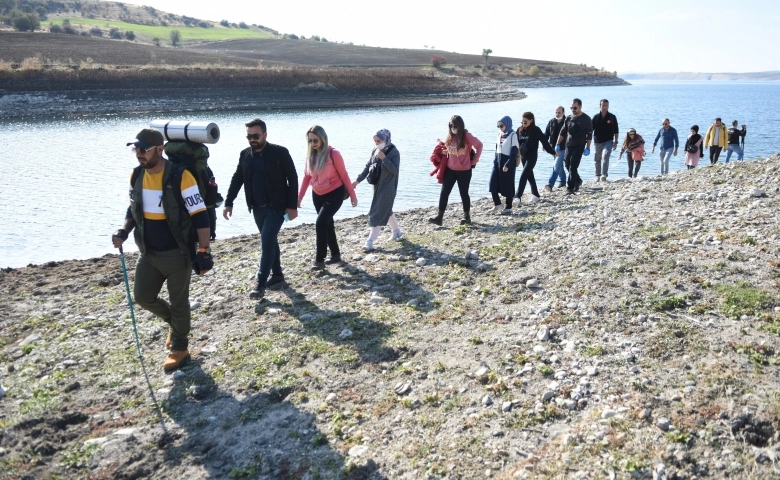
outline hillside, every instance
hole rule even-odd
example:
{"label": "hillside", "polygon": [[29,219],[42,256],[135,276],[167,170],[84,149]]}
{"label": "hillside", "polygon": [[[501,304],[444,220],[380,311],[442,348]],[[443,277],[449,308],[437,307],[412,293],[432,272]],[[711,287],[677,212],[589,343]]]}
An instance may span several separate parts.
{"label": "hillside", "polygon": [[[313,225],[300,225],[280,232],[281,256],[287,285],[258,302],[247,298],[259,257],[257,235],[220,240],[214,244],[215,270],[192,282],[191,362],[175,374],[162,373],[166,325],[135,307],[143,359],[138,360],[119,259],[115,254],[84,261],[54,262],[0,272],[0,412],[0,475],[5,478],[186,479],[217,478],[308,479],[573,478],[706,478],[765,479],[777,476],[780,453],[780,274],[778,226],[780,155],[772,158],[676,172],[667,176],[585,184],[578,195],[568,196],[558,189],[508,215],[489,214],[490,199],[474,201],[471,226],[459,226],[460,205],[449,206],[443,228],[426,222],[433,209],[397,213],[405,236],[394,242],[385,231],[369,255],[360,249],[367,233],[366,216],[336,222],[344,262],[315,273],[309,270],[314,254]],[[362,202],[371,196],[367,184],[356,191]],[[136,255],[127,255],[131,283]]]}

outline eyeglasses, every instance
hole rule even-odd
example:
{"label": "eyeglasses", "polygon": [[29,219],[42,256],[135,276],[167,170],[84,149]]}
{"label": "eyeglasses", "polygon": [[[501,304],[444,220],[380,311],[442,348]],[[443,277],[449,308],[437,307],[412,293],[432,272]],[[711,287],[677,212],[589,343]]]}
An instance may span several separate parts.
{"label": "eyeglasses", "polygon": [[579,107],[575,106],[573,106],[569,108],[574,111],[578,110]]}
{"label": "eyeglasses", "polygon": [[671,124],[667,123],[663,123],[662,126],[668,126]]}
{"label": "eyeglasses", "polygon": [[247,134],[246,137],[249,140],[257,140],[259,139],[261,135],[259,134]]}
{"label": "eyeglasses", "polygon": [[501,129],[505,128],[505,125],[501,124],[499,124],[498,123],[497,128]]}
{"label": "eyeglasses", "polygon": [[455,126],[451,123],[450,123],[447,125],[451,128]]}
{"label": "eyeglasses", "polygon": [[157,147],[155,146],[145,148],[136,146],[133,146],[129,149],[134,153],[138,152],[145,155],[148,152],[153,150]]}
{"label": "eyeglasses", "polygon": [[528,120],[524,120],[520,123],[523,125],[530,125],[531,122]]}

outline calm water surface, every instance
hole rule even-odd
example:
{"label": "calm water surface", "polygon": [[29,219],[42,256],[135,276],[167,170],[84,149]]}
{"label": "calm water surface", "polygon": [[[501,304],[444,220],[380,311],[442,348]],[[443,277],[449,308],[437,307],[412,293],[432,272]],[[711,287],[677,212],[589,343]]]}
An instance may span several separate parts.
{"label": "calm water surface", "polygon": [[[210,146],[210,165],[225,196],[240,150],[246,147],[244,122],[258,115],[268,123],[269,141],[288,147],[302,176],[306,129],[315,123],[324,126],[331,144],[343,153],[352,179],[361,171],[373,147],[372,135],[380,128],[389,128],[401,156],[401,174],[395,211],[436,205],[440,187],[429,173],[432,167],[428,159],[436,140],[445,136],[450,115],[460,114],[469,130],[485,143],[486,150],[474,173],[470,191],[473,198],[486,196],[497,132],[496,120],[510,114],[517,128],[522,112],[533,111],[542,129],[558,104],[568,108],[574,96],[583,99],[583,110],[591,116],[597,112],[600,98],[608,98],[623,133],[631,126],[652,143],[663,117],[669,117],[684,141],[691,125],[698,124],[704,130],[717,115],[727,123],[734,119],[748,125],[746,160],[778,153],[777,135],[780,130],[780,83],[708,82],[646,82],[624,87],[609,87],[526,89],[527,99],[509,102],[418,107],[302,111],[221,113],[187,116],[171,115],[168,119],[207,120],[218,122],[223,136],[218,144]],[[124,144],[152,119],[167,116],[102,117],[80,120],[0,123],[5,134],[2,139],[4,186],[0,191],[0,203],[5,219],[0,235],[0,267],[18,267],[45,261],[88,258],[117,251],[110,246],[110,234],[121,225],[126,208],[129,174],[137,162]],[[235,204],[233,219],[228,222],[220,217],[217,229],[219,239],[256,232],[256,226],[246,209],[242,190]],[[358,188],[359,207],[344,205],[336,218],[366,214],[370,205],[371,187],[364,182]],[[552,157],[542,151],[535,172],[540,189],[552,170]],[[292,225],[315,220],[309,191],[299,218]],[[639,174],[654,175],[661,173],[656,155],[649,155]],[[625,159],[616,165],[613,154],[609,178],[627,176]],[[593,177],[592,155],[584,158],[579,173],[587,180]],[[672,161],[671,170],[684,169],[682,149]],[[460,201],[455,188],[449,200]],[[130,240],[128,250],[136,248]]]}

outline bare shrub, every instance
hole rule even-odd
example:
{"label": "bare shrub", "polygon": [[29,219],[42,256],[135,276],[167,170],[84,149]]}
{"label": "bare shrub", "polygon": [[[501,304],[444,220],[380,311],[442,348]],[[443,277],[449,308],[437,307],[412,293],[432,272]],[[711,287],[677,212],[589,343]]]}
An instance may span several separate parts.
{"label": "bare shrub", "polygon": [[528,75],[535,77],[539,76],[540,72],[539,67],[535,65],[534,64],[528,71]]}
{"label": "bare shrub", "polygon": [[92,36],[101,37],[103,36],[103,30],[98,27],[92,27],[89,31],[89,32]]}
{"label": "bare shrub", "polygon": [[446,60],[445,57],[439,54],[434,54],[433,56],[432,54],[430,61],[431,61],[431,65],[436,68],[440,68],[441,66],[446,64]]}
{"label": "bare shrub", "polygon": [[42,70],[44,65],[42,59],[38,55],[34,57],[30,57],[26,58],[22,61],[20,65],[19,70],[25,71],[36,70]]}
{"label": "bare shrub", "polygon": [[3,60],[0,60],[0,71],[4,72],[11,71],[12,71],[12,67],[11,63],[7,62]]}

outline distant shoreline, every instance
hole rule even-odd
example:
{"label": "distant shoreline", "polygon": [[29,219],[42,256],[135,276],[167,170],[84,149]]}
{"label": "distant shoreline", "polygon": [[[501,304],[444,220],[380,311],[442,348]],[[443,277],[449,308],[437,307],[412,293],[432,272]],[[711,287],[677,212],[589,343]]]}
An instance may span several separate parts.
{"label": "distant shoreline", "polygon": [[449,80],[452,88],[445,90],[440,89],[390,88],[384,90],[358,91],[317,83],[290,88],[256,87],[241,85],[230,87],[203,87],[210,83],[205,78],[200,87],[191,77],[184,86],[159,88],[151,81],[119,85],[103,84],[75,86],[42,85],[33,81],[34,88],[10,85],[7,81],[0,84],[0,121],[17,121],[35,119],[56,119],[114,115],[193,113],[220,111],[281,110],[415,106],[443,104],[480,103],[519,100],[527,97],[519,88],[629,85],[618,77],[584,76],[565,77],[517,78],[505,80],[457,77]]}

